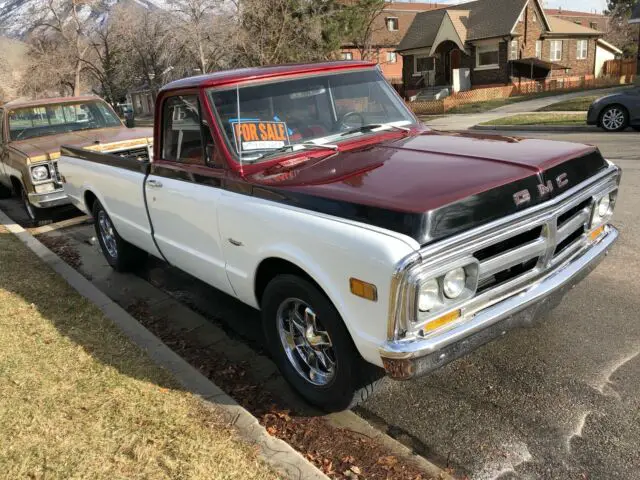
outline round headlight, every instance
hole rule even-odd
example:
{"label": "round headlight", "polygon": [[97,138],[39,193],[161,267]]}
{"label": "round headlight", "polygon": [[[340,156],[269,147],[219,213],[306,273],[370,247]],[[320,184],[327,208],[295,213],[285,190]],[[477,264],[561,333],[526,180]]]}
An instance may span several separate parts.
{"label": "round headlight", "polygon": [[49,178],[49,170],[47,166],[36,166],[38,167],[34,167],[31,171],[32,179],[35,181],[41,181],[45,180]]}
{"label": "round headlight", "polygon": [[445,295],[450,299],[455,299],[459,297],[463,292],[465,288],[466,282],[466,273],[464,269],[460,267],[453,270],[447,273],[444,278],[443,285]]}
{"label": "round headlight", "polygon": [[421,312],[426,312],[431,310],[435,307],[440,304],[440,298],[439,285],[437,280],[433,279],[426,282],[421,285],[419,293],[418,307]]}
{"label": "round headlight", "polygon": [[597,209],[597,213],[599,217],[605,217],[609,212],[611,204],[611,200],[610,195],[606,195],[598,202]]}

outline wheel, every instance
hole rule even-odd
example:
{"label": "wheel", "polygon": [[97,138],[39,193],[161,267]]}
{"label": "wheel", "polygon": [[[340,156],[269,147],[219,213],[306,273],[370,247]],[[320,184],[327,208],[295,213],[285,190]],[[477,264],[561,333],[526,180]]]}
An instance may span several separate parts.
{"label": "wheel", "polygon": [[600,125],[605,131],[612,132],[619,132],[625,130],[629,125],[629,115],[627,109],[619,105],[612,105],[605,108],[602,113],[600,119]]}
{"label": "wheel", "polygon": [[328,411],[339,411],[353,407],[367,399],[376,389],[385,374],[381,369],[365,362],[358,352],[339,314],[333,305],[321,291],[307,280],[297,276],[288,274],[277,276],[267,285],[262,298],[262,312],[265,337],[274,359],[285,378],[299,394],[310,403]]}
{"label": "wheel", "polygon": [[21,184],[20,189],[20,195],[23,206],[27,214],[30,226],[37,227],[44,225],[51,222],[50,213],[47,209],[38,208],[31,204],[26,191],[24,187]]}
{"label": "wheel", "polygon": [[143,265],[148,258],[148,254],[137,247],[129,243],[120,237],[104,207],[96,200],[93,207],[93,215],[96,234],[103,253],[110,266],[115,270],[119,272],[125,272],[135,270]]}

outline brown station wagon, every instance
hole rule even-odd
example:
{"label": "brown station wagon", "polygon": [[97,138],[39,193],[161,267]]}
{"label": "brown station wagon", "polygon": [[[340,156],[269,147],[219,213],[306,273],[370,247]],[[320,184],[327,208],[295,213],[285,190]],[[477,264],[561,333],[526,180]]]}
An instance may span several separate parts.
{"label": "brown station wagon", "polygon": [[114,153],[123,157],[147,161],[150,157],[153,130],[144,128],[127,128],[109,105],[99,97],[85,96],[10,102],[0,106],[0,198],[14,194],[21,197],[30,219],[35,225],[49,218],[51,209],[71,203],[64,191],[58,171],[57,160],[60,155],[60,145],[67,145],[85,148],[96,151]]}

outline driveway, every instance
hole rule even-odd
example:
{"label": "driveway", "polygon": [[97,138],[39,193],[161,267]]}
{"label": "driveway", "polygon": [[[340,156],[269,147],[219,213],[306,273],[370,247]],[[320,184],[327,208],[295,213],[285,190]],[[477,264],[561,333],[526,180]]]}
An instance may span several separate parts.
{"label": "driveway", "polygon": [[465,130],[479,124],[500,118],[517,114],[533,112],[550,105],[563,101],[584,96],[601,95],[608,95],[630,87],[624,86],[625,87],[581,91],[554,96],[534,99],[502,106],[487,112],[474,114],[456,114],[444,116],[429,122],[425,122],[426,125],[437,130]]}

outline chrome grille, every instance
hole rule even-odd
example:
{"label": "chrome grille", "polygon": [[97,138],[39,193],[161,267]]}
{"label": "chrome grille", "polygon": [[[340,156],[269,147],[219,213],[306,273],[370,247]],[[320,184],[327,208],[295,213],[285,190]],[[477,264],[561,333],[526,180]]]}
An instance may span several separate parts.
{"label": "chrome grille", "polygon": [[536,269],[542,270],[565,258],[585,244],[588,224],[591,214],[592,200],[590,198],[577,205],[565,210],[561,210],[554,216],[529,230],[476,251],[473,255],[480,263],[478,293],[484,292],[495,286],[511,281]]}

